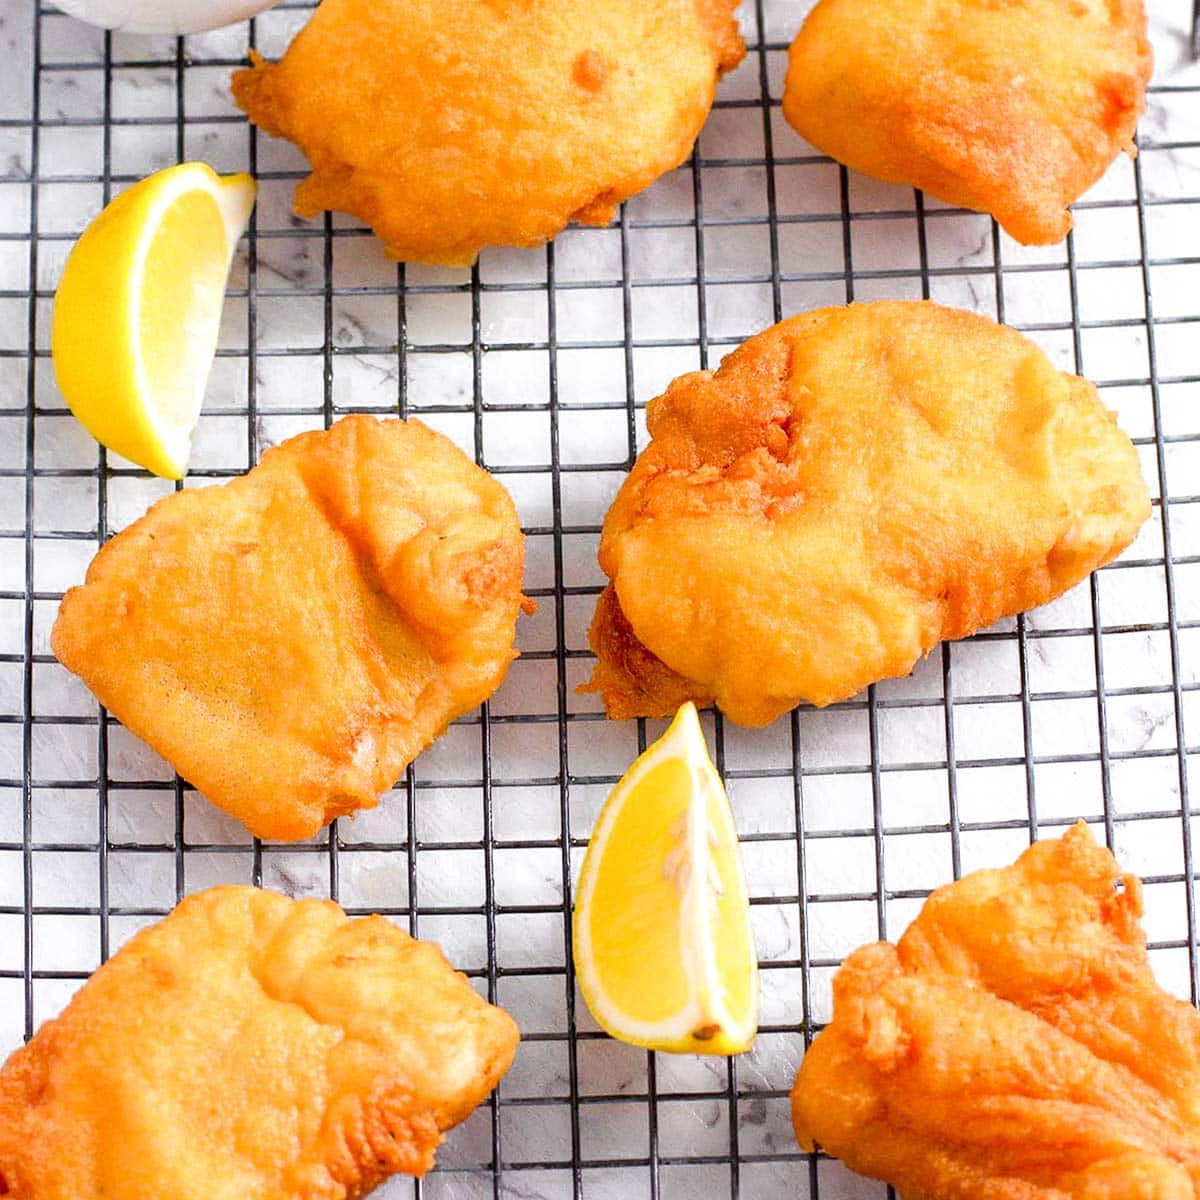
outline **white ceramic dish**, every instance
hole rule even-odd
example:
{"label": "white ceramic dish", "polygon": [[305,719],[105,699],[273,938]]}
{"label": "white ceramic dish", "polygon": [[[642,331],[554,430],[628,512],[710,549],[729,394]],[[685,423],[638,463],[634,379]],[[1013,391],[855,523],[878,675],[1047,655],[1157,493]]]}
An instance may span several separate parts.
{"label": "white ceramic dish", "polygon": [[57,0],[58,7],[67,14],[93,25],[129,33],[178,35],[201,32],[232,24],[250,17],[272,5],[277,0]]}

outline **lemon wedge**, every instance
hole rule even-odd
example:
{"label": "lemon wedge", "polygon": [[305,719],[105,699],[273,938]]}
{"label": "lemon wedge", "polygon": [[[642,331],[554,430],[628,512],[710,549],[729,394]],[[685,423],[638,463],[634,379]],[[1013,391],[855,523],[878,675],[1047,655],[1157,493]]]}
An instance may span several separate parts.
{"label": "lemon wedge", "polygon": [[236,243],[247,226],[257,191],[253,179],[245,173],[222,178],[203,163],[183,163],[146,177],[117,197],[90,223],[69,255],[54,301],[52,353],[58,384],[72,412],[97,440],[119,454],[163,477],[182,478],[216,347],[225,288]]}
{"label": "lemon wedge", "polygon": [[732,813],[722,783],[709,757],[696,709],[690,702],[680,708],[668,730],[633,763],[606,802],[599,817],[580,874],[574,917],[574,960],[580,989],[595,1019],[612,1037],[654,1050],[727,1055],[748,1050],[758,1029],[758,979],[747,889]]}

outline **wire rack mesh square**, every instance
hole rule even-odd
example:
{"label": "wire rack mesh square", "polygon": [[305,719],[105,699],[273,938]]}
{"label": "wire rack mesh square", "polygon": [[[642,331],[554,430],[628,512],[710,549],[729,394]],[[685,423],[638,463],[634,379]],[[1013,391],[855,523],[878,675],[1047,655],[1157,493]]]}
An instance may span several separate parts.
{"label": "wire rack mesh square", "polygon": [[[91,970],[186,893],[221,881],[253,881],[296,895],[333,895],[352,912],[378,911],[443,946],[453,962],[521,1022],[525,1041],[497,1096],[451,1136],[426,1183],[393,1180],[386,1197],[844,1198],[886,1194],[828,1159],[801,1154],[790,1133],[787,1093],[807,1038],[829,1017],[832,972],[856,944],[900,932],[930,889],[970,869],[1007,862],[1032,840],[1084,816],[1146,882],[1147,922],[1159,978],[1179,995],[1197,999],[1192,790],[1200,689],[1200,69],[1191,61],[1193,15],[1180,0],[1151,0],[1157,67],[1135,161],[1122,159],[1076,208],[1076,229],[1062,246],[1022,248],[985,217],[849,173],[803,144],[780,119],[787,46],[808,0],[749,0],[739,13],[750,51],[722,92],[690,162],[626,205],[610,229],[571,229],[543,250],[486,252],[470,271],[395,265],[352,219],[293,217],[289,198],[305,167],[297,151],[250,128],[232,105],[226,79],[251,48],[278,56],[312,7],[286,0],[252,23],[184,40],[109,35],[20,0],[0,10],[7,59],[0,85],[0,1051],[8,1051],[61,1008]],[[594,555],[603,514],[644,438],[643,406],[677,373],[709,365],[773,320],[819,305],[883,297],[929,297],[1005,319],[1039,341],[1059,366],[1092,377],[1139,447],[1155,514],[1126,556],[1053,604],[936,651],[912,673],[827,710],[801,709],[759,732],[705,717],[742,835],[762,969],[763,1028],[753,1052],[734,1061],[651,1055],[604,1038],[575,991],[569,952],[570,887],[603,797],[660,724],[604,722],[593,698],[575,694],[590,669],[585,630],[602,581]],[[354,411],[421,416],[502,478],[516,498],[528,537],[527,588],[542,608],[520,628],[522,657],[497,695],[423,754],[377,808],[297,846],[253,842],[108,715],[49,654],[48,633],[62,590],[78,581],[96,548],[172,487],[99,448],[67,413],[48,363],[52,289],[74,238],[107,199],[138,177],[186,157],[258,175],[259,205],[236,264],[187,487],[208,486],[246,470],[266,446]]]}

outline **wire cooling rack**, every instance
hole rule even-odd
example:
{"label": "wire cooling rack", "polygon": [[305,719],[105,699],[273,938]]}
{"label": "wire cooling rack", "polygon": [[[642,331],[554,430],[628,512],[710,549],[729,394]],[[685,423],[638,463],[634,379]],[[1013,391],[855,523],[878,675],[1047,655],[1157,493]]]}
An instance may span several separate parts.
{"label": "wire cooling rack", "polygon": [[[130,933],[168,911],[182,894],[216,882],[252,880],[296,894],[334,895],[352,912],[379,911],[443,947],[484,993],[514,1012],[526,1037],[499,1095],[452,1136],[427,1182],[393,1181],[383,1194],[437,1197],[855,1197],[885,1193],[829,1160],[800,1154],[789,1131],[787,1093],[807,1038],[829,1015],[831,973],[855,944],[901,931],[930,889],[975,866],[1007,862],[1028,842],[1084,816],[1147,883],[1147,923],[1159,978],[1195,1001],[1198,983],[1191,786],[1200,677],[1200,71],[1190,61],[1192,31],[1183,0],[1152,0],[1158,67],[1136,161],[1122,160],[1078,207],[1076,232],[1057,248],[1020,248],[985,218],[847,173],[800,142],[779,115],[786,50],[808,3],[756,0],[740,12],[750,53],[722,91],[692,162],[629,203],[609,230],[570,230],[545,250],[487,252],[471,271],[395,266],[353,221],[293,218],[289,200],[304,163],[290,146],[257,134],[231,105],[226,79],[252,46],[277,56],[309,10],[286,2],[248,25],[184,40],[107,35],[20,0],[0,5],[0,454],[0,1051],[19,1045]],[[734,1061],[653,1055],[605,1039],[576,994],[570,960],[570,889],[598,804],[659,724],[607,722],[574,688],[589,672],[585,630],[601,580],[594,556],[602,516],[644,436],[642,407],[675,373],[709,364],[772,320],[822,304],[883,297],[928,297],[981,310],[1029,332],[1062,367],[1091,376],[1138,445],[1155,500],[1154,516],[1125,557],[1054,604],[937,651],[912,675],[825,711],[801,710],[758,732],[705,717],[742,835],[762,964],[763,1025],[755,1051]],[[79,579],[97,547],[170,487],[98,448],[66,412],[47,357],[52,291],[72,239],[108,198],[135,178],[185,157],[258,175],[260,202],[236,268],[188,486],[205,486],[241,473],[267,445],[355,410],[418,416],[447,433],[514,491],[529,538],[527,588],[542,608],[520,628],[521,658],[494,699],[422,755],[379,808],[297,847],[251,841],[106,714],[49,653],[48,632],[62,590]]]}

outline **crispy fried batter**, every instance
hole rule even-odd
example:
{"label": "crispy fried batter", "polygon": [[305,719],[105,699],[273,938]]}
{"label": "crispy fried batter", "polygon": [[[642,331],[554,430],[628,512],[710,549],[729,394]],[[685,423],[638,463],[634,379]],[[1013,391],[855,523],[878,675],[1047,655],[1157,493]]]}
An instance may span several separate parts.
{"label": "crispy fried batter", "polygon": [[1161,990],[1151,974],[1141,927],[1142,890],[1080,823],[1061,840],[1035,844],[1010,868],[980,871],[935,892],[898,943],[864,946],[849,956],[834,981],[834,1017],[804,1058],[791,1098],[796,1134],[807,1149],[815,1142],[859,1172],[890,1181],[907,1200],[1194,1200],[1200,1193],[1200,1013]]}
{"label": "crispy fried batter", "polygon": [[1057,596],[1126,547],[1151,511],[1135,450],[1087,381],[1057,372],[1040,350],[1020,334],[980,316],[919,302],[883,302],[818,310],[779,324],[745,343],[713,372],[680,377],[647,410],[651,440],[605,518],[599,562],[612,581],[597,610],[590,637],[599,661],[588,688],[602,693],[609,716],[666,715],[685,697],[715,702],[739,724],[763,725],[804,699],[820,706],[851,695],[875,680],[904,674],[935,645]]}
{"label": "crispy fried batter", "polygon": [[1073,224],[1067,207],[1099,179],[1120,151],[1134,152],[1133,136],[1153,64],[1141,0],[820,0],[791,47],[783,106],[786,119],[814,146],[854,168],[887,181],[915,185],[954,205],[991,213],[1014,238],[1029,244],[1061,241]]}
{"label": "crispy fried batter", "polygon": [[51,637],[54,651],[128,727],[161,753],[195,786],[263,838],[306,838],[338,815],[373,806],[409,763],[452,719],[480,703],[498,687],[512,659],[525,547],[513,503],[504,488],[445,438],[419,423],[351,416],[324,432],[305,433],[264,454],[261,464],[225,487],[188,490],[168,496],[101,550],[87,572],[87,583],[66,593]]}
{"label": "crispy fried batter", "polygon": [[295,211],[308,217],[328,208],[353,213],[371,225],[396,258],[448,264],[469,264],[486,244],[533,246],[557,234],[571,220],[605,226],[618,204],[685,160],[709,111],[719,76],[739,62],[745,50],[732,14],[737,0],[555,0],[460,0],[325,0],[277,65],[261,61],[233,75],[234,98],[257,125],[297,143],[311,162],[312,174],[296,191]]}
{"label": "crispy fried batter", "polygon": [[508,1014],[484,1002],[434,945],[417,941],[379,916],[350,920],[331,901],[296,901],[252,887],[217,887],[186,899],[167,919],[142,932],[94,974],[60,1017],[47,1023],[0,1071],[0,1195],[22,1200],[353,1200],[396,1172],[420,1176],[431,1167],[443,1131],[464,1120],[495,1086],[513,1059],[519,1032]]}

